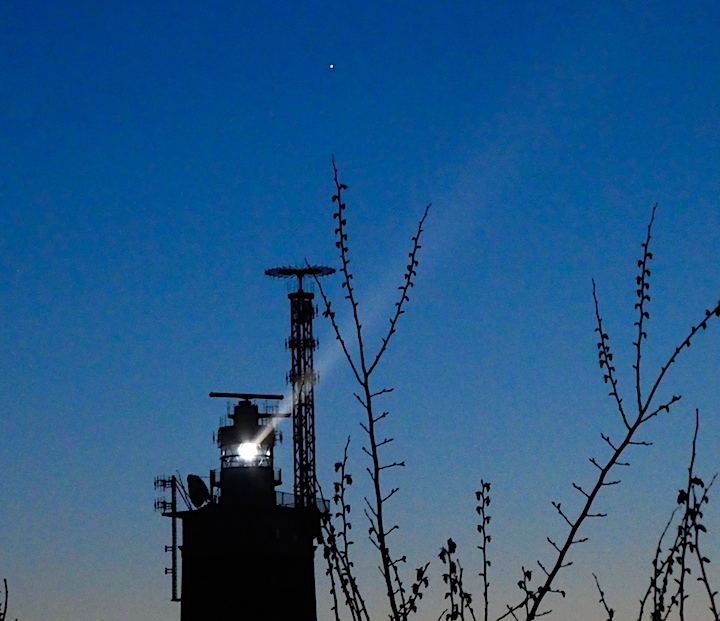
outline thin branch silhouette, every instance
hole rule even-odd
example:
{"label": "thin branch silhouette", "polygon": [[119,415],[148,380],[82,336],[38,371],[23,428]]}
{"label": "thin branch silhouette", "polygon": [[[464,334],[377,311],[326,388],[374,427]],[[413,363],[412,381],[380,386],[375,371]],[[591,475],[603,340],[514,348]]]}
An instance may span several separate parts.
{"label": "thin branch silhouette", "polygon": [[0,606],[0,621],[7,621],[9,593],[7,579],[3,578],[4,591],[3,598],[3,602]]}
{"label": "thin branch silhouette", "polygon": [[523,600],[497,619],[501,619],[514,614],[522,608],[528,607],[526,621],[530,621],[548,613],[550,609],[541,610],[547,596],[552,593],[565,594],[553,586],[561,570],[572,565],[567,556],[573,546],[587,540],[578,534],[588,518],[606,516],[593,510],[602,488],[619,484],[621,480],[609,478],[616,466],[627,466],[628,462],[621,459],[630,446],[649,446],[647,442],[637,439],[638,432],[643,425],[663,411],[668,412],[673,404],[680,400],[680,395],[658,403],[655,398],[658,390],[670,368],[698,332],[707,328],[708,321],[714,316],[720,317],[720,302],[711,310],[706,310],[703,317],[696,326],[692,326],[687,335],[668,357],[655,378],[651,381],[649,390],[644,393],[642,383],[642,342],[647,339],[646,321],[650,319],[648,308],[651,271],[648,266],[653,257],[649,247],[657,205],[652,210],[638,266],[641,271],[636,278],[637,314],[637,340],[633,342],[635,351],[634,376],[635,408],[631,415],[626,409],[620,393],[612,352],[609,344],[610,338],[604,327],[599,307],[596,284],[593,279],[593,294],[598,336],[598,361],[603,374],[604,382],[610,386],[610,393],[625,428],[625,433],[619,441],[602,434],[602,439],[609,446],[611,453],[605,460],[589,459],[599,472],[593,486],[572,485],[583,495],[583,506],[576,515],[570,516],[563,510],[560,503],[552,503],[557,512],[570,529],[563,542],[557,543],[547,539],[557,554],[553,563],[547,568],[538,561],[545,577],[538,586],[530,589],[528,573],[524,570],[524,580],[520,584],[523,595]]}
{"label": "thin branch silhouette", "polygon": [[[398,288],[400,294],[386,332],[377,351],[371,355],[365,339],[351,270],[343,193],[348,187],[339,181],[338,170],[333,157],[335,193],[331,199],[338,205],[333,218],[338,222],[335,229],[336,245],[340,255],[342,281],[341,285],[351,309],[353,323],[352,336],[357,353],[353,355],[350,350],[348,338],[341,331],[330,301],[319,279],[315,279],[324,304],[324,316],[328,318],[360,390],[355,396],[365,411],[365,420],[361,425],[367,437],[367,445],[361,448],[371,461],[367,469],[372,485],[372,496],[365,498],[365,514],[369,523],[368,531],[371,541],[379,553],[381,560],[380,570],[384,581],[391,619],[395,621],[403,621],[417,610],[417,603],[428,584],[427,564],[417,569],[414,581],[408,589],[398,567],[407,561],[405,556],[392,556],[388,537],[400,527],[396,524],[389,525],[385,507],[386,503],[398,492],[398,488],[385,489],[383,475],[385,471],[404,466],[404,462],[393,461],[385,462],[380,451],[392,442],[394,438],[382,437],[378,424],[389,415],[387,411],[377,415],[376,398],[390,392],[393,388],[376,388],[370,380],[387,349],[409,297],[408,292],[414,285],[421,236],[430,206],[426,207],[417,227],[402,284]],[[343,568],[346,576],[351,576],[353,565],[349,557],[349,549],[336,546],[327,550],[329,556],[340,555],[343,559],[332,561],[335,567]],[[362,602],[355,580],[347,577],[349,592],[345,596],[348,607],[363,611],[357,602]]]}

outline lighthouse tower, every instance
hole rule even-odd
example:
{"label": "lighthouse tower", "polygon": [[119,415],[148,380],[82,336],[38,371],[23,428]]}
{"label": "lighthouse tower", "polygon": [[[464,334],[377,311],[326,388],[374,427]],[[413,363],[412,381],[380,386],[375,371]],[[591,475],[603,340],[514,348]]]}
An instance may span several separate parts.
{"label": "lighthouse tower", "polygon": [[[174,476],[155,479],[156,488],[171,491],[171,500],[159,499],[155,507],[172,520],[172,544],[165,549],[172,554],[172,565],[165,570],[172,578],[172,600],[181,602],[181,621],[316,621],[314,554],[322,514],[328,507],[316,497],[314,411],[314,386],[316,382],[312,354],[317,344],[312,335],[312,320],[315,314],[311,293],[303,290],[302,276],[321,276],[334,272],[329,268],[268,269],[269,276],[298,276],[298,291],[291,293],[291,334],[287,344],[292,353],[292,367],[288,378],[292,387],[292,404],[290,413],[279,415],[276,403],[284,398],[280,395],[244,393],[210,393],[210,397],[230,399],[230,412],[216,434],[221,461],[219,470],[211,470],[207,479],[189,474],[186,486]],[[274,454],[279,420],[293,418],[294,494],[275,491],[281,483],[280,471],[274,466]],[[178,510],[178,495],[186,502],[187,510]],[[182,528],[182,544],[178,545],[178,525]],[[262,410],[258,404],[259,400],[266,403]]]}
{"label": "lighthouse tower", "polygon": [[199,477],[188,477],[188,492],[195,509],[176,513],[182,522],[182,560],[181,621],[206,621],[220,619],[284,621],[288,619],[316,621],[314,570],[314,541],[318,533],[320,512],[318,507],[296,507],[293,495],[276,493],[275,488],[281,481],[274,467],[275,417],[271,412],[261,412],[254,400],[281,398],[270,395],[211,393],[213,397],[237,399],[229,418],[232,423],[219,428],[217,437],[221,462],[219,476],[210,474],[212,493]]}

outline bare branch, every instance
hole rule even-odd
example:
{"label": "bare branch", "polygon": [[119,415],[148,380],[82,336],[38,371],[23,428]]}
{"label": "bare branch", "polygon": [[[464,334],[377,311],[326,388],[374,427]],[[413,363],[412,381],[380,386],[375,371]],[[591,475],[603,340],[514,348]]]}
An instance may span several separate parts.
{"label": "bare branch", "polygon": [[636,356],[636,361],[634,366],[636,379],[635,383],[636,387],[637,407],[639,412],[643,410],[641,380],[641,354],[643,338],[648,338],[643,328],[645,319],[649,318],[649,314],[645,309],[645,303],[650,301],[650,296],[646,294],[649,287],[648,279],[650,275],[650,271],[648,268],[648,263],[652,258],[652,254],[649,250],[652,226],[654,222],[657,205],[657,203],[653,206],[650,220],[647,227],[647,233],[645,241],[642,245],[643,251],[643,256],[638,262],[638,267],[640,267],[640,275],[635,279],[638,286],[636,294],[640,301],[634,306],[638,311],[639,317],[636,323],[638,330],[637,342],[635,342]]}
{"label": "bare branch", "polygon": [[412,277],[416,275],[415,268],[418,264],[417,257],[417,253],[421,247],[419,243],[421,235],[423,231],[423,225],[428,214],[431,205],[427,205],[418,225],[417,234],[412,238],[413,244],[412,251],[408,254],[409,262],[404,278],[404,284],[398,288],[401,292],[400,298],[396,305],[396,311],[394,315],[390,320],[390,327],[387,334],[382,340],[382,344],[376,355],[374,360],[367,371],[368,377],[373,371],[379,362],[387,347],[390,339],[396,330],[396,326],[400,316],[404,311],[402,310],[405,302],[410,301],[407,293],[410,287],[414,286]]}
{"label": "bare branch", "polygon": [[579,540],[577,534],[586,519],[593,517],[605,517],[605,514],[591,511],[601,489],[619,484],[620,480],[607,480],[613,467],[628,464],[620,459],[629,446],[648,446],[645,442],[635,440],[635,434],[642,425],[679,400],[678,396],[651,410],[654,397],[669,367],[673,364],[684,347],[689,347],[691,339],[699,329],[706,329],[708,319],[713,315],[720,316],[720,304],[712,311],[705,311],[705,317],[699,325],[692,328],[689,335],[669,358],[654,381],[647,397],[643,399],[641,378],[642,350],[642,340],[647,338],[643,322],[650,317],[645,304],[651,300],[648,294],[650,271],[647,266],[652,257],[649,246],[656,209],[654,205],[643,246],[643,257],[637,264],[642,269],[636,280],[638,287],[636,293],[639,299],[635,307],[639,313],[637,342],[634,343],[636,352],[634,365],[637,413],[630,420],[619,393],[612,353],[608,344],[609,338],[603,327],[595,285],[593,280],[593,294],[599,339],[597,344],[599,363],[605,383],[610,383],[611,394],[626,430],[625,436],[619,443],[611,442],[608,436],[602,436],[612,451],[610,458],[602,464],[590,457],[590,462],[600,471],[591,491],[581,490],[585,497],[584,505],[574,521],[561,512],[559,502],[555,507],[571,528],[563,545],[557,545],[548,539],[558,553],[554,566],[549,571],[543,585],[536,590],[526,621],[531,621],[540,616],[539,609],[546,595],[553,592],[552,584],[559,571],[568,565],[565,560],[571,546]]}
{"label": "bare branch", "polygon": [[599,601],[603,606],[607,615],[607,621],[613,621],[614,617],[614,609],[610,608],[605,599],[605,595],[600,586],[599,581],[596,574],[594,572],[593,575],[600,597]]}
{"label": "bare branch", "polygon": [[613,355],[608,344],[609,337],[604,331],[599,310],[599,303],[596,292],[596,284],[593,278],[592,283],[593,287],[592,292],[594,302],[597,325],[596,331],[599,335],[600,340],[597,344],[600,369],[604,370],[604,381],[610,384],[612,389],[609,394],[614,397],[619,412],[625,425],[629,430],[629,423],[622,404],[622,400],[618,392],[617,381],[614,374],[616,368],[612,365]]}
{"label": "bare branch", "polygon": [[316,278],[325,306],[325,316],[330,318],[336,336],[350,365],[360,390],[356,398],[365,412],[365,421],[360,425],[367,435],[367,444],[361,448],[371,461],[367,470],[373,489],[371,497],[365,497],[365,513],[370,525],[368,532],[371,541],[380,554],[380,569],[384,582],[393,621],[405,621],[410,613],[415,611],[416,601],[422,594],[422,588],[428,584],[425,572],[415,580],[413,594],[408,594],[397,570],[397,560],[393,560],[386,539],[398,526],[386,530],[384,504],[399,491],[394,487],[388,494],[384,489],[381,478],[383,471],[404,466],[404,462],[381,463],[380,449],[393,441],[392,438],[378,438],[377,425],[389,414],[385,411],[376,416],[374,399],[392,391],[392,388],[377,389],[371,386],[371,375],[379,363],[396,328],[400,315],[404,313],[404,305],[408,300],[408,291],[414,284],[418,262],[417,257],[420,246],[419,241],[430,206],[425,209],[413,241],[403,285],[399,287],[401,294],[390,322],[390,327],[377,352],[373,355],[367,350],[359,314],[359,306],[349,265],[345,209],[342,193],[348,188],[339,181],[338,170],[333,157],[335,192],[332,201],[337,203],[337,210],[334,214],[337,224],[335,231],[337,248],[340,254],[342,280],[341,284],[351,308],[354,331],[353,338],[353,350],[358,349],[355,356],[351,355],[347,340],[340,331],[329,301],[320,282]]}

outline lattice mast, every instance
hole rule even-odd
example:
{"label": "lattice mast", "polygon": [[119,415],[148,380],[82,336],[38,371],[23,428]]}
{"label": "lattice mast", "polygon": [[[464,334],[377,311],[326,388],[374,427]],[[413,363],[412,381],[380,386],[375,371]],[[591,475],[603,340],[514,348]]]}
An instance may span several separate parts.
{"label": "lattice mast", "polygon": [[313,302],[314,294],[303,289],[303,280],[305,276],[315,277],[325,276],[336,272],[333,268],[321,266],[307,266],[302,268],[280,267],[266,270],[265,275],[288,278],[297,277],[297,290],[288,294],[290,302],[291,330],[286,346],[291,352],[291,370],[288,376],[288,380],[292,387],[292,408],[294,459],[294,484],[295,506],[300,507],[311,507],[316,503],[315,451],[314,402],[314,386],[317,380],[313,364],[313,353],[317,346],[317,342],[313,335],[313,322],[316,312]]}

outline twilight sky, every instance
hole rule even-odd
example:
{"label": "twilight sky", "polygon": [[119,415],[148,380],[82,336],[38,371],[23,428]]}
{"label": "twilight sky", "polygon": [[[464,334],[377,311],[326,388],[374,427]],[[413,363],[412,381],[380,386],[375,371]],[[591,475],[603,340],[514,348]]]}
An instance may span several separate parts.
{"label": "twilight sky", "polygon": [[[153,477],[174,472],[204,474],[219,463],[212,436],[226,405],[206,397],[209,391],[283,392],[290,357],[283,347],[289,324],[285,285],[262,274],[268,267],[305,261],[339,267],[333,241],[331,157],[334,153],[347,193],[350,244],[365,326],[378,340],[391,312],[417,221],[426,203],[432,203],[410,305],[384,362],[379,385],[396,387],[383,404],[390,412],[387,433],[397,439],[389,456],[408,463],[394,478],[402,489],[389,511],[401,527],[396,543],[413,568],[431,559],[432,586],[420,618],[436,619],[442,607],[438,550],[449,535],[458,541],[469,576],[478,572],[473,495],[481,477],[492,482],[491,608],[515,601],[520,568],[553,558],[545,537],[558,538],[565,530],[549,502],[578,503],[571,483],[593,481],[588,457],[606,454],[599,434],[621,431],[596,361],[591,279],[595,277],[626,400],[631,400],[634,277],[650,209],[657,202],[647,365],[649,377],[720,296],[720,4],[710,0],[537,2],[323,1],[5,1],[0,8],[0,495],[0,575],[11,582],[11,614],[24,621],[173,621],[180,617],[164,572],[170,522],[153,512]],[[558,620],[601,618],[591,572],[596,571],[619,615],[631,616],[647,581],[655,542],[683,482],[695,408],[701,408],[700,475],[720,469],[720,321],[716,320],[672,369],[661,396],[684,395],[673,412],[652,422],[643,437],[655,445],[633,451],[621,485],[608,490],[597,507],[610,515],[587,528],[589,538],[557,585],[569,594],[555,605]],[[318,318],[320,384],[316,392],[319,472],[328,486],[347,434],[352,434],[352,471],[363,481],[362,433],[352,385],[326,322]],[[357,498],[354,503],[360,570],[371,592],[379,582]],[[710,502],[708,556],[720,563],[720,511]],[[276,455],[291,482],[290,429]],[[325,281],[339,305],[340,279]],[[331,619],[322,594],[318,619]]]}

